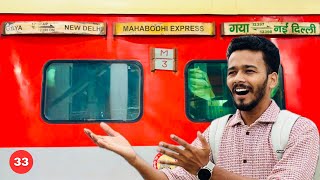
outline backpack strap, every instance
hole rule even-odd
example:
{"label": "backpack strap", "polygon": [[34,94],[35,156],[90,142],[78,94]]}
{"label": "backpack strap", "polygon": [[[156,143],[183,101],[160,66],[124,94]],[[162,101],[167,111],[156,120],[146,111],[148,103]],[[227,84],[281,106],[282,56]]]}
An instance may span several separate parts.
{"label": "backpack strap", "polygon": [[[296,121],[296,120],[301,116],[286,110],[281,110],[278,116],[277,120],[272,127],[271,134],[271,138],[273,146],[273,148],[279,160],[281,159],[285,149],[288,142],[290,133],[293,126]],[[313,180],[319,180],[320,178],[320,156],[318,156],[318,159],[314,175]]]}
{"label": "backpack strap", "polygon": [[284,151],[287,145],[290,133],[293,126],[296,121],[300,116],[287,110],[281,110],[275,123],[273,124],[271,132],[271,140],[273,147],[279,161],[282,158]]}
{"label": "backpack strap", "polygon": [[219,150],[220,145],[223,132],[227,123],[227,122],[231,116],[231,114],[229,114],[219,118],[212,121],[210,126],[209,133],[209,142],[211,149],[211,150],[213,157],[214,163],[216,163],[218,158]]}
{"label": "backpack strap", "polygon": [[318,159],[316,167],[315,172],[313,179],[314,180],[319,180],[320,178],[320,156],[319,154]]}

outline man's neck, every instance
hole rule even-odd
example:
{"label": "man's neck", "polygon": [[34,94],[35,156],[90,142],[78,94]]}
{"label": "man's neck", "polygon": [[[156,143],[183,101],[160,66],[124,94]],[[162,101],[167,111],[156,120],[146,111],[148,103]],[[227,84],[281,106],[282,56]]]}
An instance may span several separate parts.
{"label": "man's neck", "polygon": [[269,100],[261,101],[256,107],[249,111],[240,111],[240,114],[244,122],[247,126],[249,126],[255,122],[268,108],[272,102],[272,101],[270,98]]}

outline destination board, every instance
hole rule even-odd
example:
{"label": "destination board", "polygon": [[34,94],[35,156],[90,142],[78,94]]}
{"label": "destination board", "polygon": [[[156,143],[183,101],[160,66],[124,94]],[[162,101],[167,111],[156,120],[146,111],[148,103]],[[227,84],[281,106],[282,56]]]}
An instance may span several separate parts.
{"label": "destination board", "polygon": [[16,22],[5,22],[3,25],[3,30],[2,34],[5,35],[10,35],[31,34],[68,34],[91,35],[106,35],[106,27],[104,23],[98,22],[81,22],[61,21],[20,21]]}
{"label": "destination board", "polygon": [[192,22],[125,22],[121,23],[115,23],[114,26],[114,35],[214,35],[215,33],[214,23]]}
{"label": "destination board", "polygon": [[320,28],[319,23],[313,22],[230,22],[226,23],[222,23],[222,35],[320,35]]}

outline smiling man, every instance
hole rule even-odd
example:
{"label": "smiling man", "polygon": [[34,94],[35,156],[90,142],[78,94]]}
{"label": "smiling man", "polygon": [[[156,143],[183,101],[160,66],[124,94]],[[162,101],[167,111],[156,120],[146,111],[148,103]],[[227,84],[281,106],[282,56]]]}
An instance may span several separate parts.
{"label": "smiling man", "polygon": [[[277,73],[275,72],[271,72],[267,73],[265,69],[265,63],[260,59],[263,59],[263,55],[262,52],[253,52],[249,50],[240,50],[233,53],[231,57],[229,57],[229,64],[227,80],[228,87],[229,87],[234,98],[235,104],[237,108],[242,111],[249,111],[256,107],[261,100],[265,97],[269,76],[270,75],[271,77],[269,82],[272,83],[272,88],[276,85]],[[250,63],[246,62],[250,59]]]}
{"label": "smiling man", "polygon": [[[235,50],[230,45],[227,57],[228,55],[228,61],[227,84],[230,91],[231,91],[236,108],[241,111],[241,116],[246,116],[246,114],[252,115],[253,110],[259,115],[268,108],[271,102],[270,95],[272,89],[277,85],[278,75],[277,73],[280,61],[275,61],[271,58],[267,62],[263,59],[268,58],[271,54],[280,60],[279,53],[277,56],[278,51],[273,52],[269,52],[266,56],[262,51],[248,50],[243,49]],[[258,117],[253,118],[249,118],[243,117],[243,119],[246,123],[245,124],[249,125],[253,123]]]}
{"label": "smiling man", "polygon": [[[99,136],[85,128],[85,132],[98,146],[112,151],[122,156],[133,166],[137,169],[144,179],[194,179],[207,180],[211,179],[226,180],[270,179],[313,180],[319,154],[319,134],[316,125],[308,119],[300,116],[296,120],[291,128],[286,148],[281,152],[282,156],[279,160],[272,144],[271,132],[273,126],[278,120],[280,108],[270,97],[271,90],[277,86],[280,61],[279,50],[272,42],[265,38],[256,36],[243,36],[232,39],[227,51],[228,64],[227,83],[237,109],[236,113],[229,118],[222,130],[221,141],[217,142],[210,136],[212,125],[207,128],[203,134],[197,132],[197,139],[190,144],[175,135],[170,135],[181,147],[163,142],[159,142],[159,152],[172,157],[176,161],[167,161],[162,163],[179,166],[176,168],[159,171],[153,168],[140,158],[134,151],[127,140],[120,134],[102,122],[101,127],[107,132],[108,136]],[[219,152],[216,162],[214,156],[217,152],[214,148],[210,148],[214,144],[218,145]]]}

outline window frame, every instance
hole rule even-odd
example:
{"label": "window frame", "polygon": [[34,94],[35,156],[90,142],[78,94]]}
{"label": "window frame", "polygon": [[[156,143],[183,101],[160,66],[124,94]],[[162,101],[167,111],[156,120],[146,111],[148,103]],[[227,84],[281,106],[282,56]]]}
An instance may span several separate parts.
{"label": "window frame", "polygon": [[[113,59],[114,60],[92,59],[77,60],[71,59],[66,59],[58,60],[60,59],[55,59],[53,60],[49,60],[44,64],[42,72],[41,96],[41,118],[46,122],[50,124],[80,124],[97,123],[101,122],[112,123],[134,123],[138,121],[142,118],[143,114],[143,110],[144,104],[143,105],[144,79],[144,72],[142,64],[137,60],[122,60],[124,59],[119,60]],[[140,69],[140,74],[141,80],[140,78],[141,83],[139,87],[140,89],[140,99],[139,97],[140,105],[140,112],[138,116],[134,119],[132,120],[120,120],[112,119],[114,120],[102,119],[78,120],[51,120],[47,118],[45,114],[45,110],[46,86],[47,73],[46,72],[49,66],[55,63],[106,63],[111,64],[115,63],[120,64],[122,63],[131,64],[137,65]]]}
{"label": "window frame", "polygon": [[[184,78],[185,90],[185,113],[188,119],[193,122],[196,123],[211,122],[216,119],[204,118],[199,119],[201,118],[196,119],[191,116],[190,113],[190,98],[188,95],[188,71],[191,65],[195,63],[226,63],[227,65],[227,60],[215,59],[202,60],[198,59],[192,59],[186,64],[184,72],[185,80]],[[278,72],[278,77],[280,81],[278,82],[282,83],[280,85],[283,89],[283,107],[282,107],[278,105],[280,108],[281,109],[286,109],[285,93],[284,84],[284,72],[282,64],[280,62],[280,64]]]}

